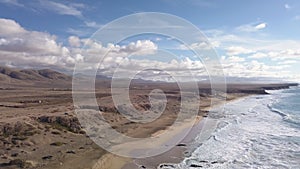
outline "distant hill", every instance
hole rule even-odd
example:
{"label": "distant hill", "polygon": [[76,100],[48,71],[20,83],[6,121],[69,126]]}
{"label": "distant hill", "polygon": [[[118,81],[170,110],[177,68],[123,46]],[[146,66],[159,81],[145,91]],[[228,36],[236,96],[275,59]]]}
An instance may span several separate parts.
{"label": "distant hill", "polygon": [[27,80],[32,81],[32,80],[36,81],[55,80],[71,80],[71,77],[67,75],[53,70],[47,69],[38,70],[30,69],[26,69],[22,70],[11,68],[4,67],[0,67],[0,79],[1,77],[7,80],[7,78],[15,79],[20,80]]}
{"label": "distant hill", "polygon": [[42,70],[38,70],[38,73],[42,76],[49,79],[56,80],[70,80],[72,79],[71,76],[69,76],[65,74],[55,71],[48,69],[44,69]]}
{"label": "distant hill", "polygon": [[[72,76],[56,71],[49,69],[43,69],[39,70],[31,69],[21,69],[11,68],[0,66],[0,89],[13,88],[31,87],[52,88],[61,88],[70,90],[72,87]],[[295,83],[273,82],[271,81],[267,82],[250,79],[242,78],[237,78],[229,77],[227,80],[227,92],[235,92],[238,90],[244,90],[244,86],[252,86],[257,91],[265,94],[265,90],[269,90],[285,88],[290,86],[299,85]],[[89,84],[95,80],[96,80],[95,85],[98,87],[111,87],[111,82],[112,78],[109,76],[101,75],[97,75],[94,77],[90,75],[80,74],[76,74],[74,77],[78,78],[83,83]],[[163,85],[169,86],[170,85],[176,85],[176,83],[159,81],[155,81],[140,79],[132,79],[130,83],[131,83],[131,87],[139,87],[144,88],[149,84],[162,86]],[[199,86],[205,89],[210,88],[210,82],[205,80],[199,82]],[[125,78],[121,78],[116,81],[115,85],[121,83],[128,81],[129,80]],[[242,91],[250,93],[253,92],[257,92],[252,90]],[[266,88],[264,84],[269,84]],[[188,85],[189,81],[184,84]]]}
{"label": "distant hill", "polygon": [[3,67],[0,67],[0,85],[3,86],[14,86],[31,85],[42,86],[49,85],[62,84],[71,83],[72,79],[72,77],[62,73],[49,69],[36,70],[32,69],[22,69],[24,70],[18,69],[5,67],[1,66]]}

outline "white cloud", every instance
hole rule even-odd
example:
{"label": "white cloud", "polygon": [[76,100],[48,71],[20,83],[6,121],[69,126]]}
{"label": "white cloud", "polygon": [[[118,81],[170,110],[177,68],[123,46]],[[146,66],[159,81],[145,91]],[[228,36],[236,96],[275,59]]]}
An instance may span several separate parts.
{"label": "white cloud", "polygon": [[[98,63],[101,58],[105,56],[105,59],[111,60],[115,64],[113,65],[117,64],[117,60],[121,58],[126,58],[130,56],[136,56],[151,55],[155,54],[158,48],[156,44],[149,40],[139,40],[135,42],[132,42],[127,45],[119,46],[121,45],[115,45],[110,43],[105,46],[104,47],[101,43],[88,39],[81,39],[82,43],[85,45],[85,49],[81,50],[81,54],[85,56],[83,60],[87,63]],[[77,48],[75,52],[79,52]],[[112,66],[110,65],[108,64],[108,66]]]}
{"label": "white cloud", "polygon": [[1,37],[11,36],[19,34],[24,33],[27,31],[23,28],[17,23],[13,20],[0,18],[0,33]]}
{"label": "white cloud", "polygon": [[248,24],[242,25],[236,28],[238,31],[245,32],[256,32],[263,29],[267,27],[267,23],[263,22],[264,23],[254,24]]}
{"label": "white cloud", "polygon": [[244,60],[239,61],[239,58],[230,58],[223,57],[223,59],[222,64],[224,69],[223,69],[226,76],[237,77],[259,77],[278,78],[282,78],[282,75],[285,74],[285,77],[290,77],[294,76],[287,70],[290,66],[285,64],[281,65],[282,64],[276,65],[268,65],[263,62],[260,62],[256,60],[248,61],[242,61]]}
{"label": "white cloud", "polygon": [[273,60],[271,61],[275,61],[292,60],[300,60],[300,50],[285,49],[283,50],[279,48],[278,50],[266,50],[258,52],[252,55],[249,55],[248,58],[253,59],[260,59],[265,58]]}
{"label": "white cloud", "polygon": [[219,41],[213,41],[211,42],[204,42],[194,43],[188,46],[181,44],[178,49],[185,50],[191,50],[189,49],[196,50],[209,50],[213,48],[219,47],[220,45]]}
{"label": "white cloud", "polygon": [[85,26],[92,28],[94,28],[98,29],[102,27],[103,25],[97,23],[93,21],[88,22],[90,21],[85,21]]}
{"label": "white cloud", "polygon": [[255,59],[268,58],[274,61],[283,60],[287,60],[292,59],[299,60],[300,58],[300,50],[296,50],[288,49],[283,50],[279,49],[280,50],[270,50],[266,52],[258,52],[252,55],[248,56],[248,58]]}
{"label": "white cloud", "polygon": [[[222,50],[225,49],[227,56],[222,56],[222,64],[224,68],[225,74],[229,76],[248,77],[267,77],[282,78],[283,76],[287,78],[291,78],[300,77],[296,71],[295,73],[295,69],[297,69],[296,65],[300,63],[300,49],[299,51],[300,41],[297,40],[285,39],[276,40],[278,39],[266,39],[266,36],[258,34],[256,36],[252,36],[248,34],[231,34],[226,32],[222,30],[206,30],[205,32],[211,41],[219,41],[220,43],[219,49],[222,49],[221,53],[223,52]],[[244,57],[240,57],[241,54]],[[248,60],[244,60],[245,57]]]}
{"label": "white cloud", "polygon": [[129,54],[129,53],[133,55],[141,55],[154,54],[157,50],[158,48],[156,44],[149,40],[138,40],[137,42],[133,42],[129,43],[130,44],[126,46],[122,46],[118,49],[116,50],[119,52],[124,52]]}
{"label": "white cloud", "polygon": [[[277,40],[275,39],[265,39],[265,37],[260,37],[258,34],[255,39],[251,36],[244,35],[228,34],[224,32],[220,31],[217,31],[218,33],[210,35],[211,37],[210,36],[211,41],[217,41],[221,42],[219,48],[224,49],[229,49],[233,47],[240,47],[249,50],[247,51],[252,51],[254,56],[256,51],[262,53],[264,53],[264,55],[268,54],[270,51],[273,56],[276,53],[285,53],[282,51],[290,50],[290,55],[293,50],[294,54],[294,55],[300,52],[299,50],[300,42],[300,41],[296,40],[284,39]],[[279,54],[276,55],[279,56]],[[258,56],[261,57],[263,56]]]}
{"label": "white cloud", "polygon": [[56,42],[56,37],[47,33],[41,32],[32,31],[28,31],[21,27],[19,24],[12,20],[6,19],[0,19],[0,28],[1,44],[0,49],[1,51],[12,52],[28,52],[34,54],[42,54],[46,53],[51,54],[60,54],[64,50],[62,46]]}
{"label": "white cloud", "polygon": [[[141,78],[148,79],[153,78],[156,80],[169,80],[170,76],[180,77],[181,80],[191,80],[191,77],[196,77],[203,76],[207,75],[207,74],[203,65],[200,61],[195,61],[191,60],[187,57],[181,60],[177,60],[173,59],[169,61],[165,62],[155,60],[145,59],[140,60],[123,57],[116,57],[114,58],[110,57],[106,57],[102,62],[99,68],[105,71],[104,73],[111,75],[115,72],[115,67],[118,67],[118,73],[114,75],[117,77],[126,77],[126,75],[130,73],[147,69],[151,69],[156,70],[146,76],[141,76]],[[169,73],[169,75],[166,74]]]}
{"label": "white cloud", "polygon": [[69,3],[67,4],[75,8],[80,9],[88,8],[89,7],[85,4],[81,3],[70,2],[72,3]]}
{"label": "white cloud", "polygon": [[271,58],[275,58],[279,56],[281,54],[279,52],[275,51],[269,51],[267,54],[267,56]]}
{"label": "white cloud", "polygon": [[[109,56],[114,64],[128,56],[136,55],[135,56],[155,54],[158,48],[156,44],[149,40],[138,40],[125,45],[119,46],[121,45],[108,44],[104,46],[100,43],[87,39],[81,39],[76,36],[70,36],[68,40],[70,46],[68,47],[58,43],[56,38],[57,37],[45,32],[30,31],[23,28],[15,21],[7,19],[0,19],[0,51],[1,59],[0,64],[12,63],[16,66],[38,67],[43,66],[58,67],[68,69],[72,68],[76,62],[85,61],[89,63],[98,63],[101,57],[109,51],[110,51]],[[86,48],[84,49],[80,49],[85,42]],[[108,64],[108,67],[113,66]]]}
{"label": "white cloud", "polygon": [[70,45],[70,46],[75,47],[80,47],[81,46],[81,42],[79,38],[76,36],[70,36],[68,40],[68,41]]}
{"label": "white cloud", "polygon": [[53,11],[59,14],[64,15],[69,15],[78,17],[82,17],[82,13],[80,9],[81,7],[82,9],[82,4],[81,6],[77,4],[73,3],[69,3],[68,5],[61,3],[51,1],[47,0],[40,0],[40,5],[44,8],[48,10]]}
{"label": "white cloud", "polygon": [[[211,33],[208,34],[209,38],[209,41],[217,41],[219,45],[218,47],[221,48],[225,49],[230,47],[233,46],[242,46],[245,48],[247,48],[253,50],[260,50],[265,47],[268,46],[274,45],[274,40],[268,40],[256,38],[252,37],[254,36],[250,36],[242,35],[244,36],[233,34],[229,34],[222,31],[212,31],[216,33],[209,32]],[[289,41],[288,44],[287,41],[276,41],[275,45],[276,44],[280,42],[287,43],[287,44],[291,45]]]}
{"label": "white cloud", "polygon": [[227,55],[231,55],[232,57],[232,55],[247,54],[255,52],[255,51],[248,49],[245,48],[240,46],[233,46],[229,47],[225,50],[227,50]]}
{"label": "white cloud", "polygon": [[[142,69],[146,67],[151,67],[175,73],[179,76],[185,77],[190,77],[189,72],[197,76],[206,76],[206,71],[201,61],[191,59],[183,56],[181,60],[160,61],[155,59],[160,58],[157,52],[158,48],[157,44],[150,40],[139,40],[124,45],[106,44],[88,39],[81,39],[76,36],[70,36],[68,40],[70,46],[65,46],[57,41],[56,37],[48,33],[32,31],[27,30],[14,21],[7,19],[0,19],[0,53],[1,57],[0,64],[8,64],[16,66],[36,67],[45,66],[52,68],[57,68],[72,69],[75,63],[83,62],[96,67],[102,56],[110,51],[107,56],[102,61],[100,68],[103,73],[112,74],[116,66],[121,69],[124,76],[131,71]],[[235,35],[230,35],[219,32],[216,37],[212,36],[209,41],[216,42],[211,44],[226,50],[227,56],[222,57],[221,61],[227,76],[250,77],[279,77],[283,75],[278,72],[283,72],[288,73],[288,67],[299,62],[300,58],[299,41],[275,40],[270,41],[255,39],[251,39]],[[267,65],[267,63],[255,60],[249,61],[251,59],[259,59],[261,58],[268,58],[276,61],[277,65]],[[189,46],[192,48],[206,49],[209,45],[206,43],[196,43]],[[127,57],[132,55],[137,56],[143,55],[143,57]],[[86,45],[84,49],[81,49],[84,43]],[[93,67],[89,66],[88,69]]]}
{"label": "white cloud", "polygon": [[291,6],[288,4],[286,4],[284,5],[285,9],[291,9]]}
{"label": "white cloud", "polygon": [[284,60],[286,61],[279,62],[279,64],[284,65],[289,65],[297,63],[299,63],[299,61],[295,60]]}
{"label": "white cloud", "polygon": [[23,7],[25,6],[17,1],[19,0],[0,0],[0,3],[2,3],[15,6],[19,7]]}
{"label": "white cloud", "polygon": [[74,59],[71,55],[69,49],[56,42],[56,37],[47,33],[42,32],[30,31],[23,29],[19,24],[12,20],[0,19],[0,36],[1,38],[0,43],[0,47],[1,63],[6,63],[11,62],[17,65],[21,66],[23,65],[35,67],[46,65],[67,66],[74,64]]}
{"label": "white cloud", "polygon": [[227,58],[227,61],[230,62],[234,63],[239,62],[244,62],[245,60],[246,59],[241,57],[235,56],[231,56]]}
{"label": "white cloud", "polygon": [[287,49],[280,52],[283,54],[289,55],[300,56],[300,50],[299,49],[297,50]]}
{"label": "white cloud", "polygon": [[257,30],[260,30],[266,28],[267,26],[267,24],[265,23],[261,23],[255,26],[256,31]]}
{"label": "white cloud", "polygon": [[266,58],[268,55],[264,53],[260,52],[256,52],[258,53],[254,53],[254,54],[249,56],[249,58],[256,59]]}

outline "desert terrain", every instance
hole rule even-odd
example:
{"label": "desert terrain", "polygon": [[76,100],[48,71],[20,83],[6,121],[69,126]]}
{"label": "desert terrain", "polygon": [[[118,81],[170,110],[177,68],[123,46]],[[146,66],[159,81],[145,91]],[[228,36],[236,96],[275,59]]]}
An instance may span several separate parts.
{"label": "desert terrain", "polygon": [[[47,69],[41,70],[21,70],[2,67],[0,69],[0,168],[14,169],[16,168],[71,169],[90,169],[88,168],[108,169],[128,167],[132,166],[131,159],[118,157],[107,152],[100,147],[91,140],[82,127],[74,112],[74,107],[72,95],[72,77],[64,74]],[[136,109],[145,113],[151,106],[148,97],[149,93],[154,89],[161,89],[166,94],[167,104],[163,114],[157,119],[149,123],[143,123],[131,122],[120,113],[114,105],[110,91],[110,79],[106,78],[100,78],[96,80],[95,94],[98,104],[98,108],[102,113],[103,118],[110,124],[113,129],[128,136],[138,138],[144,138],[149,137],[166,129],[173,124],[178,114],[180,107],[180,91],[178,87],[175,83],[153,82],[136,80],[131,82],[130,91],[130,100]],[[227,93],[219,98],[212,95],[209,83],[199,83],[199,89],[200,103],[198,115],[199,120],[209,115],[209,109],[212,100],[221,102],[232,100],[252,94],[267,94],[266,90],[282,89],[296,84],[228,84],[227,89]],[[171,150],[174,154],[174,151],[180,153],[183,151]],[[157,163],[153,162],[153,168]],[[125,109],[125,111],[130,111],[130,109]]]}

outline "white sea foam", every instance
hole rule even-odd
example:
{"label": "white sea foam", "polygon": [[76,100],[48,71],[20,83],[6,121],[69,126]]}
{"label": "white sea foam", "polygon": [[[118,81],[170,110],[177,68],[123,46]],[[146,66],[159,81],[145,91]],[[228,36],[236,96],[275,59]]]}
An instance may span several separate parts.
{"label": "white sea foam", "polygon": [[257,96],[253,96],[227,104],[225,107],[223,116],[219,120],[217,127],[212,136],[205,142],[196,139],[196,142],[203,142],[203,144],[199,147],[187,158],[181,164],[174,164],[172,167],[179,169],[198,168],[220,169],[261,168],[274,168],[279,169],[283,168],[298,169],[300,165],[300,135],[299,128],[294,128],[285,123],[284,118],[281,114],[270,110],[270,107],[274,101],[278,101],[281,92],[275,92],[271,95]]}

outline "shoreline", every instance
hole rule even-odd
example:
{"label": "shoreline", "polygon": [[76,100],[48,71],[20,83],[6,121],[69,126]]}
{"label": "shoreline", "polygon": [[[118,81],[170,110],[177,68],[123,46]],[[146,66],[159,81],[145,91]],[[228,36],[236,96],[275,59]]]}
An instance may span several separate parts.
{"label": "shoreline", "polygon": [[[291,151],[299,148],[297,141],[299,125],[298,113],[294,106],[298,107],[299,89],[288,90],[276,92],[269,95],[253,95],[227,104],[225,108],[226,110],[224,115],[220,120],[221,123],[216,131],[210,139],[203,143],[197,139],[195,143],[198,147],[191,156],[178,164],[170,164],[170,168],[220,168],[243,168],[250,166],[256,168],[264,167],[271,168],[275,168],[280,165],[285,168],[293,168],[299,164],[295,157],[297,157],[297,152]],[[276,112],[272,111],[272,108],[278,108],[278,110],[284,112],[285,116]],[[278,151],[280,151],[280,156],[277,155]],[[285,118],[287,116],[292,118]]]}
{"label": "shoreline", "polygon": [[[194,151],[195,147],[193,148],[191,144],[194,138],[199,134],[199,130],[202,130],[204,123],[205,115],[198,115],[197,118],[193,124],[188,124],[188,126],[177,126],[175,130],[177,135],[182,135],[187,128],[190,127],[190,131],[188,133],[184,138],[178,145],[163,153],[153,157],[149,157],[141,159],[134,159],[122,157],[117,156],[110,153],[106,154],[98,160],[92,169],[133,169],[141,167],[146,169],[150,169],[154,168],[155,169],[161,164],[175,163],[179,163],[187,156]],[[225,102],[220,102],[212,106],[201,107],[201,111],[209,111],[217,108],[230,102],[238,100],[253,95],[251,94],[246,94],[240,93],[242,94],[234,94],[234,96],[230,95],[229,94],[230,98],[226,99]],[[166,129],[156,131],[151,135],[155,135],[160,133],[166,131]],[[165,140],[160,144],[166,144],[171,140]]]}
{"label": "shoreline", "polygon": [[[23,165],[28,165],[29,167],[66,169],[69,168],[80,169],[84,168],[107,169],[119,169],[127,167],[133,169],[138,165],[154,166],[166,162],[177,163],[190,154],[187,150],[191,150],[190,142],[186,141],[176,147],[177,141],[168,147],[172,149],[166,153],[154,158],[140,159],[134,159],[119,157],[109,153],[96,144],[83,132],[81,132],[80,123],[74,113],[74,107],[71,90],[53,90],[52,88],[36,89],[19,88],[12,90],[0,89],[1,95],[0,102],[1,115],[0,124],[2,134],[0,166],[9,167],[16,167],[15,161],[19,161]],[[96,91],[98,103],[104,111],[104,116],[117,131],[132,137],[141,138],[147,138],[160,135],[168,130],[176,118],[176,111],[179,107],[178,100],[180,97],[178,91],[170,84],[153,84],[152,88],[163,88],[171,101],[167,110],[156,122],[140,125],[135,123],[131,123],[125,118],[120,116],[113,107],[108,88],[100,88]],[[282,89],[284,85],[230,85],[226,98],[223,94],[215,98],[226,99],[226,103],[251,95],[259,94],[265,88],[274,88]],[[218,106],[217,100],[213,99],[209,92],[209,88],[204,84],[198,88],[203,93],[199,96],[202,97],[198,119],[195,125],[199,127],[207,115],[207,111]],[[132,95],[133,102],[141,111],[148,107],[147,98],[148,92],[151,91],[150,87],[138,86]],[[173,129],[173,135],[166,137],[157,145],[161,146],[169,141],[174,136],[181,135],[183,130],[191,126],[189,126]],[[147,146],[140,143],[136,145],[127,143],[126,145],[137,146],[140,150]],[[209,107],[211,101],[215,101],[213,106]],[[205,131],[211,127],[204,125]],[[211,116],[217,114],[212,110]],[[201,127],[197,130],[194,130],[196,135]],[[14,137],[16,132],[19,137]],[[181,125],[186,123],[177,123]]]}
{"label": "shoreline", "polygon": [[[173,148],[169,151],[163,154],[159,155],[155,157],[151,157],[148,159],[143,159],[141,160],[137,159],[136,164],[139,164],[139,166],[136,165],[135,167],[143,166],[147,168],[144,169],[156,169],[161,166],[158,165],[167,165],[171,163],[180,163],[185,158],[190,156],[190,154],[198,147],[196,147],[192,145],[194,140],[198,135],[199,134],[199,130],[202,130],[205,124],[205,120],[207,117],[198,116],[197,123],[194,124],[191,129],[187,136],[182,140],[180,144]],[[250,95],[245,95],[233,98],[234,99],[225,100],[225,103],[219,103],[215,105],[204,108],[204,110],[208,110],[208,111],[216,109],[219,109],[221,105],[222,106],[228,103],[236,101],[253,95],[248,94]],[[132,166],[128,165],[121,168],[122,169],[133,169]]]}

